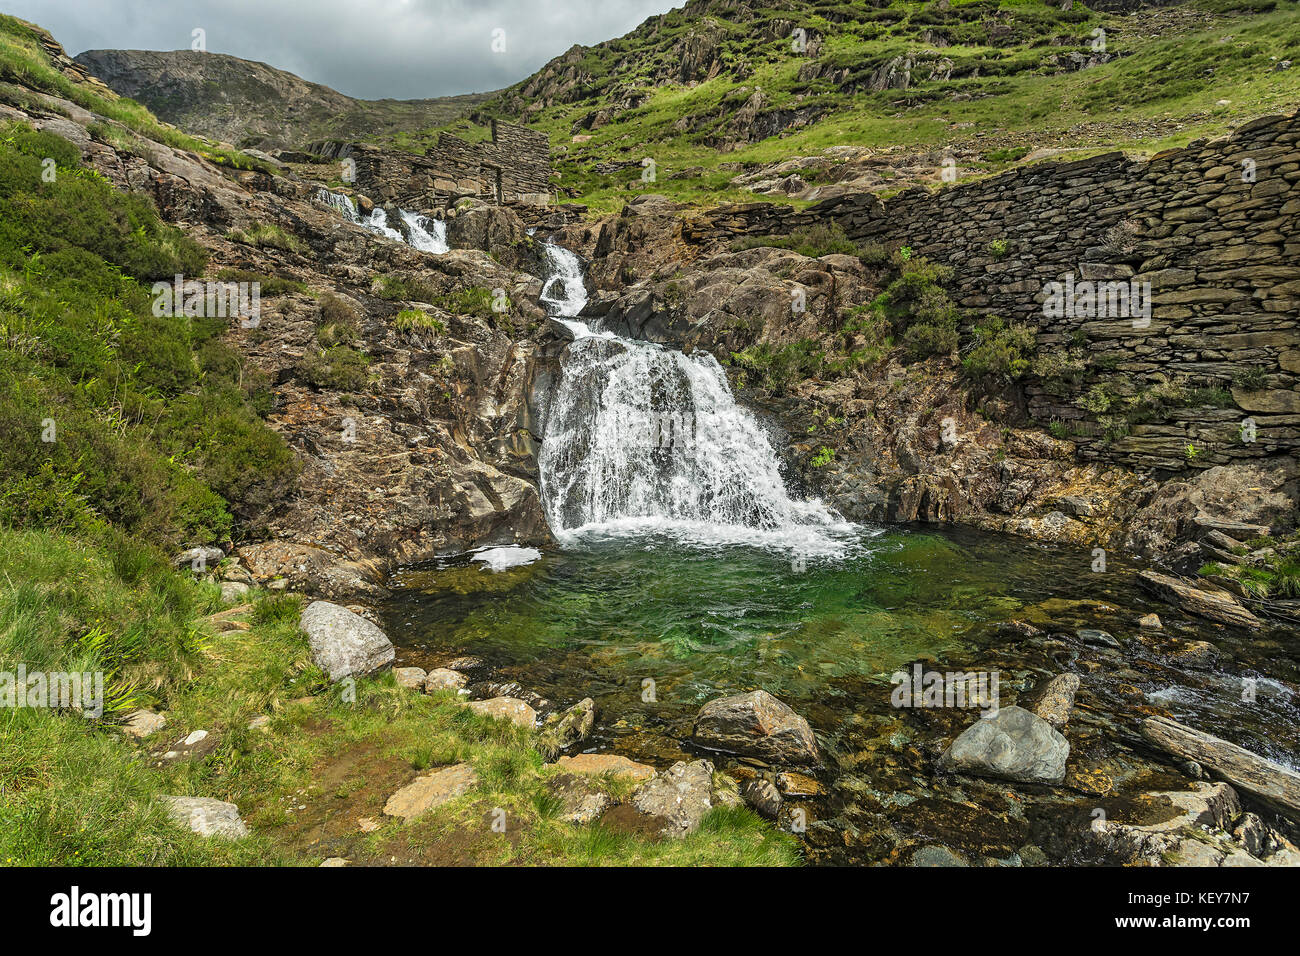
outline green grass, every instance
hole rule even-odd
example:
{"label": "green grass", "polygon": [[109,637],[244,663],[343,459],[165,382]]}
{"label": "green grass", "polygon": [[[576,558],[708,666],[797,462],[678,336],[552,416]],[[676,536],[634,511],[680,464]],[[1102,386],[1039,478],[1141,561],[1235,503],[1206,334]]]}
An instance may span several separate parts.
{"label": "green grass", "polygon": [[[169,569],[159,552],[117,534],[93,537],[0,529],[0,661],[7,670],[24,660],[29,670],[107,670],[117,709],[100,720],[30,708],[0,709],[0,860],[9,865],[155,865],[316,864],[321,856],[304,845],[294,806],[352,828],[352,855],[370,854],[381,863],[398,853],[437,853],[440,842],[461,840],[472,826],[481,837],[464,848],[468,863],[595,864],[797,865],[797,842],[746,811],[714,810],[696,833],[682,840],[655,842],[600,827],[574,827],[557,819],[545,782],[556,769],[543,763],[533,732],[468,711],[450,694],[428,696],[397,686],[390,673],[360,679],[352,696],[312,665],[305,637],[297,628],[301,599],[280,594],[257,595],[245,629],[218,633],[205,617],[218,606],[216,586]],[[383,817],[376,808],[416,773],[462,760],[473,765],[481,780],[475,791],[408,824]],[[154,747],[201,728],[219,736],[218,748],[202,759],[157,767],[138,756],[141,745],[112,728],[122,710],[142,704],[167,711],[168,726],[144,743]],[[253,833],[240,841],[203,840],[167,819],[158,802],[163,794],[206,796],[234,802]],[[332,808],[346,799],[362,799],[382,826],[365,837]],[[483,815],[498,806],[508,812],[510,840],[482,825]],[[342,761],[352,768],[325,784],[322,771]],[[251,718],[271,714],[269,729],[248,730]],[[605,780],[616,797],[626,797],[626,783]]]}
{"label": "green grass", "polygon": [[[579,82],[542,110],[528,113],[528,123],[547,133],[556,152],[557,184],[600,213],[614,211],[638,192],[661,192],[684,202],[787,201],[784,197],[760,196],[730,185],[738,163],[756,167],[842,145],[921,152],[957,142],[979,149],[979,160],[962,160],[961,178],[982,176],[1020,161],[1036,146],[1066,146],[1084,155],[1117,147],[1150,152],[1220,133],[1256,114],[1294,110],[1300,98],[1300,72],[1272,68],[1300,48],[1300,20],[1293,0],[1203,0],[1195,5],[1217,18],[1211,23],[1148,10],[1138,19],[1030,0],[956,0],[946,12],[928,3],[895,1],[884,7],[805,1],[788,10],[758,9],[746,16],[710,13],[706,31],[719,39],[720,74],[703,82],[682,84],[675,44],[702,25],[674,10],[651,27],[582,51]],[[757,87],[764,91],[760,117],[785,109],[816,107],[822,114],[813,122],[752,143],[732,118]],[[915,70],[909,90],[865,91],[865,80],[881,65],[905,53],[952,62],[950,77],[930,79],[926,67]],[[1095,27],[1105,27],[1112,61],[1078,72],[1057,72],[1048,58],[1086,49]],[[779,16],[823,35],[820,52],[812,59],[791,53],[788,37],[770,38],[763,27]],[[478,107],[476,116],[516,120],[527,103],[519,85]],[[848,71],[844,84],[799,75],[812,62],[824,71]],[[580,128],[585,116],[610,107],[620,108],[611,121],[595,129]],[[468,138],[486,135],[485,127],[461,119],[448,129]],[[412,134],[405,141],[417,149],[437,138],[435,130]],[[656,181],[643,183],[641,160],[648,156],[656,162]],[[597,174],[594,165],[611,161],[632,162],[626,170]],[[1170,21],[1165,35],[1154,35],[1150,23]],[[735,149],[719,150],[719,140],[738,137]],[[620,106],[633,92],[641,102],[627,110]],[[573,143],[574,134],[590,135],[587,142]]]}

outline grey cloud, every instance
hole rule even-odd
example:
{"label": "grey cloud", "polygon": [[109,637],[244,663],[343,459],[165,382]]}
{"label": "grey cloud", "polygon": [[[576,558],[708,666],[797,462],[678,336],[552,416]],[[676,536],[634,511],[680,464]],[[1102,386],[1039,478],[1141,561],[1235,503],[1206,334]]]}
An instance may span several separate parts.
{"label": "grey cloud", "polygon": [[[6,0],[5,11],[48,28],[72,55],[90,48],[190,49],[194,29],[205,30],[207,50],[263,61],[354,96],[366,98],[417,98],[494,90],[519,81],[575,43],[590,44],[624,34],[647,17],[673,8],[672,0],[181,0],[177,2],[142,0]],[[493,30],[504,30],[505,52],[492,51]]]}

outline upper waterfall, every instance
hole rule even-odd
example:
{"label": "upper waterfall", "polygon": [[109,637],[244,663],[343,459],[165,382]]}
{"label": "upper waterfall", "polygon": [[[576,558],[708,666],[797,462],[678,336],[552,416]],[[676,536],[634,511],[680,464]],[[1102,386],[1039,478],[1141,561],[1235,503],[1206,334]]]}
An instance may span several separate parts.
{"label": "upper waterfall", "polygon": [[599,531],[609,533],[661,531],[694,541],[763,544],[817,554],[841,551],[834,535],[854,528],[817,500],[801,501],[789,496],[772,443],[755,416],[736,402],[721,365],[704,351],[687,355],[674,349],[594,330],[577,318],[587,298],[579,259],[571,252],[550,244],[545,251],[553,271],[544,284],[542,300],[576,336],[563,355],[561,379],[546,417],[539,466],[547,518],[556,537]]}
{"label": "upper waterfall", "polygon": [[388,224],[388,216],[384,209],[376,206],[368,217],[361,216],[350,196],[321,188],[315,196],[318,201],[333,208],[351,222],[387,238],[406,243],[421,251],[438,254],[447,252],[449,248],[446,238],[446,223],[408,210],[398,210],[407,229],[406,233]]}

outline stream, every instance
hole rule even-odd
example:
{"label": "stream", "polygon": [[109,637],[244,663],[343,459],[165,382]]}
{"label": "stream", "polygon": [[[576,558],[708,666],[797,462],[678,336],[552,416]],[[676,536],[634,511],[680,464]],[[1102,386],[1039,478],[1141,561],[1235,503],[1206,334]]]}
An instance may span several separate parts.
{"label": "stream", "polygon": [[[1136,589],[1132,565],[1115,555],[1105,572],[1093,573],[1089,550],[958,530],[868,527],[847,522],[817,500],[793,496],[762,421],[735,402],[724,372],[712,356],[617,337],[580,318],[586,299],[578,257],[548,245],[550,270],[541,301],[575,337],[563,354],[561,379],[545,419],[539,467],[547,516],[559,547],[542,553],[509,548],[446,557],[396,571],[383,615],[401,664],[434,668],[463,653],[488,659],[500,680],[514,680],[563,707],[591,696],[600,716],[584,751],[614,752],[661,767],[702,756],[688,744],[694,715],[709,700],[762,687],[809,719],[824,755],[814,793],[801,801],[810,821],[804,838],[811,863],[904,863],[913,848],[940,844],[986,864],[1109,862],[1088,835],[1095,808],[1121,815],[1139,793],[1187,786],[1137,736],[1143,717],[1165,713],[1295,768],[1300,747],[1299,668],[1293,643],[1277,630],[1248,638],[1179,614]],[[1079,674],[1084,685],[1070,724],[1070,772],[1061,788],[1021,786],[934,773],[942,744],[979,718],[977,709],[894,707],[892,675],[917,663],[936,670],[996,672],[1004,707],[1039,681],[1066,670]],[[1177,666],[1169,650],[1200,640],[1213,641],[1220,654],[1210,665]],[[1122,648],[1105,647],[1076,633],[1081,629],[1104,629]],[[1135,622],[1152,611],[1168,619],[1161,631],[1144,631]],[[1028,638],[1005,627],[1013,619],[1042,632]],[[713,755],[720,767],[743,774],[745,763]]]}

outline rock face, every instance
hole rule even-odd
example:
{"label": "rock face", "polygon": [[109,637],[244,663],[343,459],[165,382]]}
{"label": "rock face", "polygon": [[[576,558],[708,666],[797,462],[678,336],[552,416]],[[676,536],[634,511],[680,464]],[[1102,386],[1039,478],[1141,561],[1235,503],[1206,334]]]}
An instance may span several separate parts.
{"label": "rock face", "polygon": [[1018,706],[1000,708],[996,716],[979,719],[955,739],[939,760],[939,768],[944,771],[975,774],[1019,782],[1058,785],[1064,780],[1069,744],[1047,721]]}
{"label": "rock face", "polygon": [[630,800],[632,806],[641,813],[665,820],[663,831],[668,836],[683,836],[697,829],[703,817],[714,805],[713,764],[705,759],[688,763],[678,762],[634,791]]}
{"label": "rock face", "polygon": [[220,838],[233,840],[247,836],[249,831],[239,815],[238,809],[235,804],[209,798],[172,796],[163,796],[162,799],[171,817],[190,828],[195,833],[205,837],[215,836]]}
{"label": "rock face", "polygon": [[755,758],[773,765],[816,763],[819,759],[819,753],[812,730],[807,721],[782,702],[763,690],[759,690],[712,701],[702,707],[695,720],[693,739],[698,746],[711,750]]}
{"label": "rock face", "polygon": [[314,662],[334,681],[353,675],[360,676],[379,669],[391,663],[395,655],[394,647],[382,630],[371,622],[341,606],[323,601],[310,603],[301,616],[301,628],[307,632]]}
{"label": "rock face", "polygon": [[393,794],[385,804],[383,811],[386,815],[398,817],[409,821],[432,809],[466,793],[478,784],[478,776],[470,765],[461,763],[418,777],[415,781]]}

